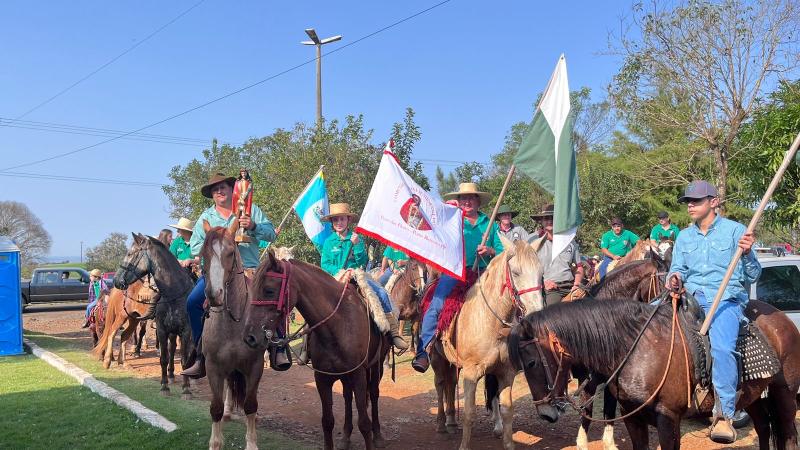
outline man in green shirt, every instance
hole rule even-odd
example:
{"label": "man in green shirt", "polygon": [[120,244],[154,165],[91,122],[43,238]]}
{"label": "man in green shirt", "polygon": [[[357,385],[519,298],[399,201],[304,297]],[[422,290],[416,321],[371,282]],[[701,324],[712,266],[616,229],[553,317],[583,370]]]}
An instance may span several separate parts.
{"label": "man in green shirt", "polygon": [[380,269],[380,273],[378,281],[384,287],[394,272],[402,267],[404,267],[409,259],[407,254],[388,245],[383,253],[383,257]]}
{"label": "man in green shirt", "polygon": [[[488,204],[491,198],[490,193],[479,191],[475,183],[460,183],[459,191],[448,193],[443,196],[443,200],[456,199],[463,214],[463,230],[466,268],[471,269],[477,257],[479,272],[485,269],[492,258],[504,250],[498,234],[499,227],[496,223],[492,223],[486,244],[481,246],[482,236],[489,226],[489,218],[479,210],[482,205]],[[419,372],[424,372],[428,369],[430,362],[426,349],[434,337],[438,323],[439,315],[446,299],[459,281],[443,273],[439,279],[429,306],[422,321],[420,344],[417,349],[417,354],[411,366]]]}
{"label": "man in green shirt", "polygon": [[657,216],[659,223],[652,228],[650,235],[650,240],[654,246],[658,246],[663,241],[668,240],[674,243],[676,240],[680,231],[676,225],[672,224],[668,214],[666,211],[660,211]]}
{"label": "man in green shirt", "polygon": [[601,250],[604,255],[604,258],[600,265],[599,272],[601,279],[605,277],[609,263],[614,260],[618,260],[629,252],[639,240],[638,236],[630,231],[625,229],[623,221],[618,216],[611,219],[611,229],[602,235],[601,242]]}

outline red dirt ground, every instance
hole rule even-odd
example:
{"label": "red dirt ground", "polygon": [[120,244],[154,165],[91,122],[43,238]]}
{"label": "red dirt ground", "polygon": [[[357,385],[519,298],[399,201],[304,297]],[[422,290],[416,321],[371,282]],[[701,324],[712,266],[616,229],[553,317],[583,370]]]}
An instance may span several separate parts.
{"label": "red dirt ground", "polygon": [[[435,430],[436,395],[431,374],[418,374],[411,369],[408,356],[398,358],[396,382],[392,382],[388,370],[382,382],[380,403],[382,427],[389,449],[456,449],[460,441],[460,431],[456,434],[438,434]],[[321,443],[320,404],[314,384],[312,371],[307,368],[296,366],[283,374],[266,369],[259,388],[259,427],[276,431],[314,446]],[[535,416],[527,387],[520,375],[515,384],[515,409],[514,438],[519,448],[559,449],[574,448],[579,416],[570,411],[555,424],[549,424]],[[89,331],[80,329],[83,318],[82,309],[54,311],[50,308],[39,308],[24,314],[24,327],[29,330],[71,339],[88,350],[91,346]],[[128,367],[118,368],[112,363],[112,370],[126,370],[140,377],[153,378],[153,390],[158,389],[159,368],[155,350],[143,351],[143,358],[128,357]],[[688,449],[708,449],[727,448],[707,440],[706,423],[694,420],[684,420],[682,446]],[[493,437],[488,412],[481,406],[473,436],[474,448],[502,449],[501,441]],[[753,448],[756,436],[751,427],[740,430],[740,438],[734,448]],[[632,449],[622,423],[615,426],[615,438],[620,449]],[[601,439],[602,427],[594,424],[589,433],[591,449],[602,449]],[[210,395],[206,380],[201,380],[191,387],[196,397],[208,400]],[[343,402],[340,395],[334,397],[337,424],[335,433],[339,432],[342,423]],[[352,437],[353,448],[363,448],[363,442],[356,427]],[[651,427],[651,446],[655,447],[658,438]],[[173,389],[175,401],[179,401],[179,385]],[[334,388],[341,394],[341,386],[337,383]],[[147,341],[154,344],[154,332]],[[477,396],[482,404],[483,396],[480,391]],[[180,365],[176,361],[176,373]]]}

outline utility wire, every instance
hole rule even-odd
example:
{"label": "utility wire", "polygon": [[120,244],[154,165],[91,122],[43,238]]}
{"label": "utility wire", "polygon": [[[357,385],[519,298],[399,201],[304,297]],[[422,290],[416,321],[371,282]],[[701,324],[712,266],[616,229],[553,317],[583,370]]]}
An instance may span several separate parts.
{"label": "utility wire", "polygon": [[[91,149],[99,146],[145,130],[190,113],[260,85],[316,61],[316,56],[301,63],[279,72],[261,80],[201,104],[129,132],[89,145],[78,148],[73,150],[37,160],[0,169],[0,173],[53,160],[58,159]],[[385,31],[450,2],[452,0],[444,0],[432,6],[404,18],[359,38],[354,41],[327,52],[321,56],[327,56],[341,51]]]}
{"label": "utility wire", "polygon": [[132,180],[126,180],[106,179],[82,177],[76,177],[59,175],[55,175],[21,172],[0,172],[0,176],[20,178],[29,178],[62,181],[81,182],[105,184],[125,185],[143,187],[162,187],[163,185],[159,183],[148,182]]}
{"label": "utility wire", "polygon": [[28,110],[22,114],[15,118],[20,119],[26,116],[64,94],[81,83],[115,62],[142,44],[147,41],[166,28],[177,21],[204,2],[206,0],[201,0],[184,11],[161,27],[151,33],[107,62],[91,72],[47,99]]}

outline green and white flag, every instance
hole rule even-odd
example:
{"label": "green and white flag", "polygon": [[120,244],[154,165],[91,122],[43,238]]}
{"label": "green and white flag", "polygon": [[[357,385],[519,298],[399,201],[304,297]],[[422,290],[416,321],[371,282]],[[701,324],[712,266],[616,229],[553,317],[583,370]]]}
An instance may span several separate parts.
{"label": "green and white flag", "polygon": [[553,258],[560,254],[574,238],[577,228],[582,222],[579,203],[575,153],[572,138],[574,115],[571,110],[566,61],[562,53],[540,101],[531,126],[520,147],[514,161],[517,168],[530,177],[554,197],[553,248],[551,254]]}

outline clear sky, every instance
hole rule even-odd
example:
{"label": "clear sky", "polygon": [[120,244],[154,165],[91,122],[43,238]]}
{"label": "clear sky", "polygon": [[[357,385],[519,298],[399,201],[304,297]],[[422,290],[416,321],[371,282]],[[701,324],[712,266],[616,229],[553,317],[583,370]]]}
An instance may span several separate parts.
{"label": "clear sky", "polygon": [[[374,129],[376,143],[384,140],[407,106],[413,107],[423,135],[414,155],[419,159],[470,160],[486,161],[502,147],[504,136],[514,122],[530,118],[535,97],[543,89],[562,51],[566,55],[571,87],[589,86],[599,99],[619,64],[615,58],[605,55],[608,33],[619,29],[620,17],[630,12],[631,2],[561,2],[454,0],[323,59],[323,114],[329,119],[363,112],[367,126]],[[314,27],[322,38],[341,33],[343,41],[325,46],[330,51],[438,3],[434,0],[399,2],[278,2],[206,0],[172,24],[71,90],[22,118],[31,121],[128,131],[138,129],[280,72],[313,58],[313,48],[301,45],[305,28]],[[41,2],[5,1],[0,19],[0,51],[5,62],[0,74],[0,170],[100,142],[103,137],[42,131],[43,125],[9,127],[10,122],[104,64],[193,6],[198,0],[145,2],[57,1]],[[81,240],[85,248],[95,245],[113,231],[155,234],[170,222],[167,199],[156,184],[166,183],[169,169],[199,156],[203,146],[127,140],[117,140],[70,156],[14,170],[18,172],[154,183],[138,186],[38,179],[0,173],[4,188],[0,199],[24,202],[42,221],[53,238],[52,255],[79,255]],[[299,121],[313,122],[315,113],[315,67],[312,63],[221,101],[149,129],[145,133],[238,143]],[[426,163],[426,170],[432,178],[436,164]]]}

